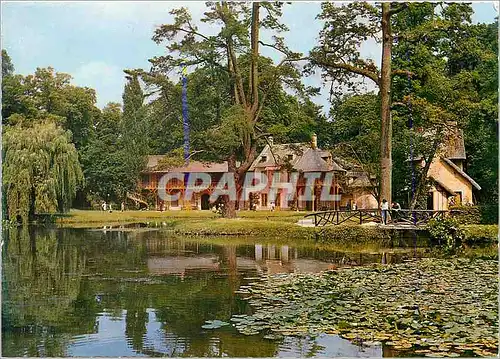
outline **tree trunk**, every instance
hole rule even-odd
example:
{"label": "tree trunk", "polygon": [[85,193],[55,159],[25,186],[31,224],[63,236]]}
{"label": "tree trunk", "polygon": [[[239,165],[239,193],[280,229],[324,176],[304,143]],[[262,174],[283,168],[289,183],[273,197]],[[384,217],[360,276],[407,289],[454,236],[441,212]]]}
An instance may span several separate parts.
{"label": "tree trunk", "polygon": [[409,206],[409,210],[414,210],[418,201],[427,182],[427,175],[431,164],[436,154],[439,147],[440,141],[438,136],[435,140],[430,154],[426,160],[426,163],[423,169],[419,178],[418,184]]}
{"label": "tree trunk", "polygon": [[[236,201],[228,197],[230,196],[223,196],[223,205],[222,216],[225,218],[236,218]],[[234,176],[235,176],[235,183],[238,183],[238,178],[236,171],[236,155],[232,153],[228,159],[228,172]],[[238,189],[233,189],[236,190]]]}
{"label": "tree trunk", "polygon": [[[255,1],[252,5],[252,14],[251,37],[251,49],[252,53],[250,75],[250,79],[249,83],[250,91],[251,111],[254,117],[257,111],[259,103],[258,82],[259,82],[258,71],[259,49],[259,13],[260,3]],[[257,121],[256,117],[251,120]]]}
{"label": "tree trunk", "polygon": [[390,3],[382,3],[382,39],[383,43],[382,52],[382,64],[380,82],[381,108],[381,136],[380,159],[381,172],[380,185],[380,196],[379,201],[384,199],[391,203],[392,201],[392,122],[390,110],[391,98],[391,63],[392,41],[390,18]]}

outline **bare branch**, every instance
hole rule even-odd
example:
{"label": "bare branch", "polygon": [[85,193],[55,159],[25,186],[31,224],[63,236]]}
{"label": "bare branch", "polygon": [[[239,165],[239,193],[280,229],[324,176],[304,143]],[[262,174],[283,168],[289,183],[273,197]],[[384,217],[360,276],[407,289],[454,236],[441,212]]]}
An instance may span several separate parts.
{"label": "bare branch", "polygon": [[265,43],[263,41],[259,40],[259,44],[261,44],[263,46],[269,47],[274,49],[282,53],[287,56],[291,55],[290,54],[282,49],[274,45]]}

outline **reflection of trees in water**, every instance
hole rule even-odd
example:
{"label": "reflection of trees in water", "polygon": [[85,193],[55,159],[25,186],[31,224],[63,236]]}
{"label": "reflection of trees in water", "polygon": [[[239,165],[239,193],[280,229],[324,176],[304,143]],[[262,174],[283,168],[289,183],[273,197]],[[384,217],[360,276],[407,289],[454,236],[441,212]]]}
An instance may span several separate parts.
{"label": "reflection of trees in water", "polygon": [[[4,232],[6,239],[3,258],[2,328],[3,332],[3,354],[30,355],[64,355],[65,342],[68,338],[60,333],[70,333],[81,329],[80,325],[88,323],[72,320],[73,303],[77,298],[80,291],[80,277],[85,267],[84,259],[76,246],[65,245],[67,233],[63,231],[34,229],[25,226],[10,228]],[[22,352],[10,352],[16,348],[22,348]]]}
{"label": "reflection of trees in water", "polygon": [[[232,313],[241,311],[246,304],[235,297],[234,290],[239,286],[241,278],[236,265],[236,247],[225,249],[221,246],[204,245],[199,243],[167,241],[154,251],[176,252],[179,256],[195,256],[201,253],[212,253],[220,258],[221,271],[216,273],[196,270],[183,277],[175,276],[149,276],[147,265],[149,248],[146,241],[134,237],[130,238],[127,233],[75,230],[48,229],[19,227],[5,232],[6,239],[3,262],[3,296],[2,325],[3,351],[4,355],[29,356],[65,356],[72,337],[76,335],[96,333],[99,313],[108,312],[117,319],[125,321],[125,335],[130,346],[139,353],[150,355],[159,355],[147,340],[148,309],[153,308],[164,333],[164,343],[176,341],[177,355],[208,356],[228,353],[232,356],[273,356],[278,344],[271,342],[263,342],[257,338],[235,337],[230,327],[220,331],[201,331],[201,326],[209,319],[229,320]],[[123,309],[127,315],[122,316]]]}

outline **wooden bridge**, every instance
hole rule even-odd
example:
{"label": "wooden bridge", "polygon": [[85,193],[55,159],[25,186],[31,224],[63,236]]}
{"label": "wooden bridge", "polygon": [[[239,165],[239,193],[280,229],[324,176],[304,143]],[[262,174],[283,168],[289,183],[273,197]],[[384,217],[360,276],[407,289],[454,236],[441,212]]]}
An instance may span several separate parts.
{"label": "wooden bridge", "polygon": [[145,198],[141,195],[137,193],[135,193],[127,192],[126,197],[127,195],[127,198],[133,201],[138,205],[141,207],[148,208],[148,204]]}
{"label": "wooden bridge", "polygon": [[[317,212],[307,215],[303,218],[312,218],[312,224],[316,227],[321,227],[329,225],[337,225],[345,223],[357,224],[374,223],[382,223],[381,211],[377,209],[357,209],[355,210],[333,210]],[[399,210],[390,210],[387,221],[392,227],[417,227],[425,225],[430,220],[434,218],[443,217],[461,212],[454,210],[416,210],[403,209]]]}

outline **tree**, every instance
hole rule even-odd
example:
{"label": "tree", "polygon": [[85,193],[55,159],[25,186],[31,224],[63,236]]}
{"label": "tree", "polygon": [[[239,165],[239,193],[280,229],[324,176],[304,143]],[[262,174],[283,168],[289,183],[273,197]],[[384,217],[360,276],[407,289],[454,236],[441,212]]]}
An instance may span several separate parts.
{"label": "tree", "polygon": [[115,201],[122,201],[126,191],[132,189],[136,184],[136,177],[130,172],[126,166],[128,154],[120,144],[122,120],[122,116],[121,105],[117,103],[108,103],[94,124],[95,134],[90,141],[82,156],[83,171],[86,181],[86,191],[89,195],[91,202],[95,202],[103,199]]}
{"label": "tree", "polygon": [[12,62],[10,57],[5,49],[2,49],[1,55],[2,65],[2,78],[13,75],[14,71],[14,66]]}
{"label": "tree", "polygon": [[[358,95],[346,95],[330,109],[330,115],[332,119],[328,132],[331,134],[329,142],[334,154],[358,166],[365,172],[369,174],[368,179],[372,185],[373,195],[377,198],[379,197],[378,184],[377,179],[380,178],[380,147],[375,145],[380,141],[380,128],[379,124],[380,112],[380,97],[372,93]],[[372,174],[377,176],[375,179],[370,178]]]}
{"label": "tree", "polygon": [[[469,4],[412,3],[408,5],[407,11],[397,14],[394,19],[394,30],[397,35],[393,61],[397,67],[405,69],[413,74],[409,79],[396,78],[394,82],[393,93],[395,107],[394,118],[412,118],[414,128],[420,128],[421,132],[411,131],[411,136],[414,142],[414,149],[429,162],[436,154],[448,128],[448,121],[457,121],[459,127],[464,129],[465,144],[468,160],[468,171],[480,184],[486,190],[481,191],[480,198],[496,198],[498,166],[497,158],[498,144],[496,135],[498,130],[497,111],[497,91],[497,69],[498,65],[496,53],[498,41],[494,34],[495,25],[472,24],[471,17],[473,10]],[[417,188],[409,207],[415,206],[427,185],[427,171],[429,167],[425,166],[422,170],[415,169],[416,177],[413,185]]]}
{"label": "tree", "polygon": [[139,81],[139,75],[133,71],[126,71],[128,83],[125,86],[123,96],[123,115],[121,125],[122,136],[120,140],[123,147],[122,158],[124,162],[128,178],[135,184],[129,184],[128,189],[135,189],[140,172],[144,168],[146,156],[149,152],[148,143],[147,112],[148,108],[144,104],[144,94]]}
{"label": "tree", "polygon": [[36,213],[68,212],[78,186],[82,183],[83,177],[75,146],[70,142],[71,134],[58,126],[52,121],[42,121],[26,125],[26,119],[20,119],[17,125],[6,128],[4,133],[3,144],[3,186],[6,199],[9,219],[15,219],[19,215],[23,222],[27,222]]}
{"label": "tree", "polygon": [[[209,23],[219,28],[219,33],[213,36],[207,36],[199,32],[187,10],[183,8],[171,11],[175,18],[173,24],[163,25],[157,29],[152,39],[158,43],[168,41],[167,49],[170,54],[152,59],[153,72],[161,75],[181,66],[214,67],[227,73],[230,85],[227,89],[233,108],[226,111],[227,119],[222,119],[224,131],[230,131],[231,135],[227,136],[228,142],[219,148],[222,151],[230,150],[225,153],[229,169],[235,175],[236,183],[241,184],[243,176],[255,158],[257,145],[259,137],[258,126],[261,120],[261,113],[270,89],[274,84],[282,81],[286,77],[290,79],[291,85],[297,73],[289,62],[300,58],[300,54],[293,53],[284,46],[283,38],[275,37],[274,45],[261,42],[259,35],[261,28],[283,31],[287,28],[277,20],[281,15],[282,3],[260,3],[256,2],[251,4],[221,2],[223,3],[207,3],[208,9],[201,21]],[[260,68],[261,62],[259,45],[268,46],[285,55],[279,64],[273,67],[271,73],[263,74]],[[235,201],[226,200],[227,217],[235,217]],[[267,86],[263,86],[262,78],[267,76],[270,80]],[[262,8],[267,14],[261,19],[260,12]],[[249,72],[246,77],[243,71],[245,66]],[[241,162],[237,167],[238,158]],[[239,127],[233,127],[236,122]],[[244,66],[246,60],[248,65]]]}
{"label": "tree", "polygon": [[[379,7],[363,2],[355,2],[340,6],[327,2],[322,4],[322,13],[317,17],[325,21],[324,27],[320,34],[319,44],[310,53],[310,64],[309,71],[315,68],[320,68],[323,72],[323,78],[336,82],[341,86],[336,90],[332,90],[332,94],[339,95],[346,87],[356,89],[356,80],[359,76],[369,79],[379,88],[381,109],[380,156],[380,199],[385,198],[390,204],[392,196],[392,122],[390,110],[391,106],[391,79],[393,75],[398,75],[406,72],[399,70],[392,71],[391,65],[393,37],[391,27],[391,17],[405,9],[407,4],[384,3]],[[381,70],[378,69],[373,59],[362,59],[359,50],[359,45],[370,38],[382,42]]]}

